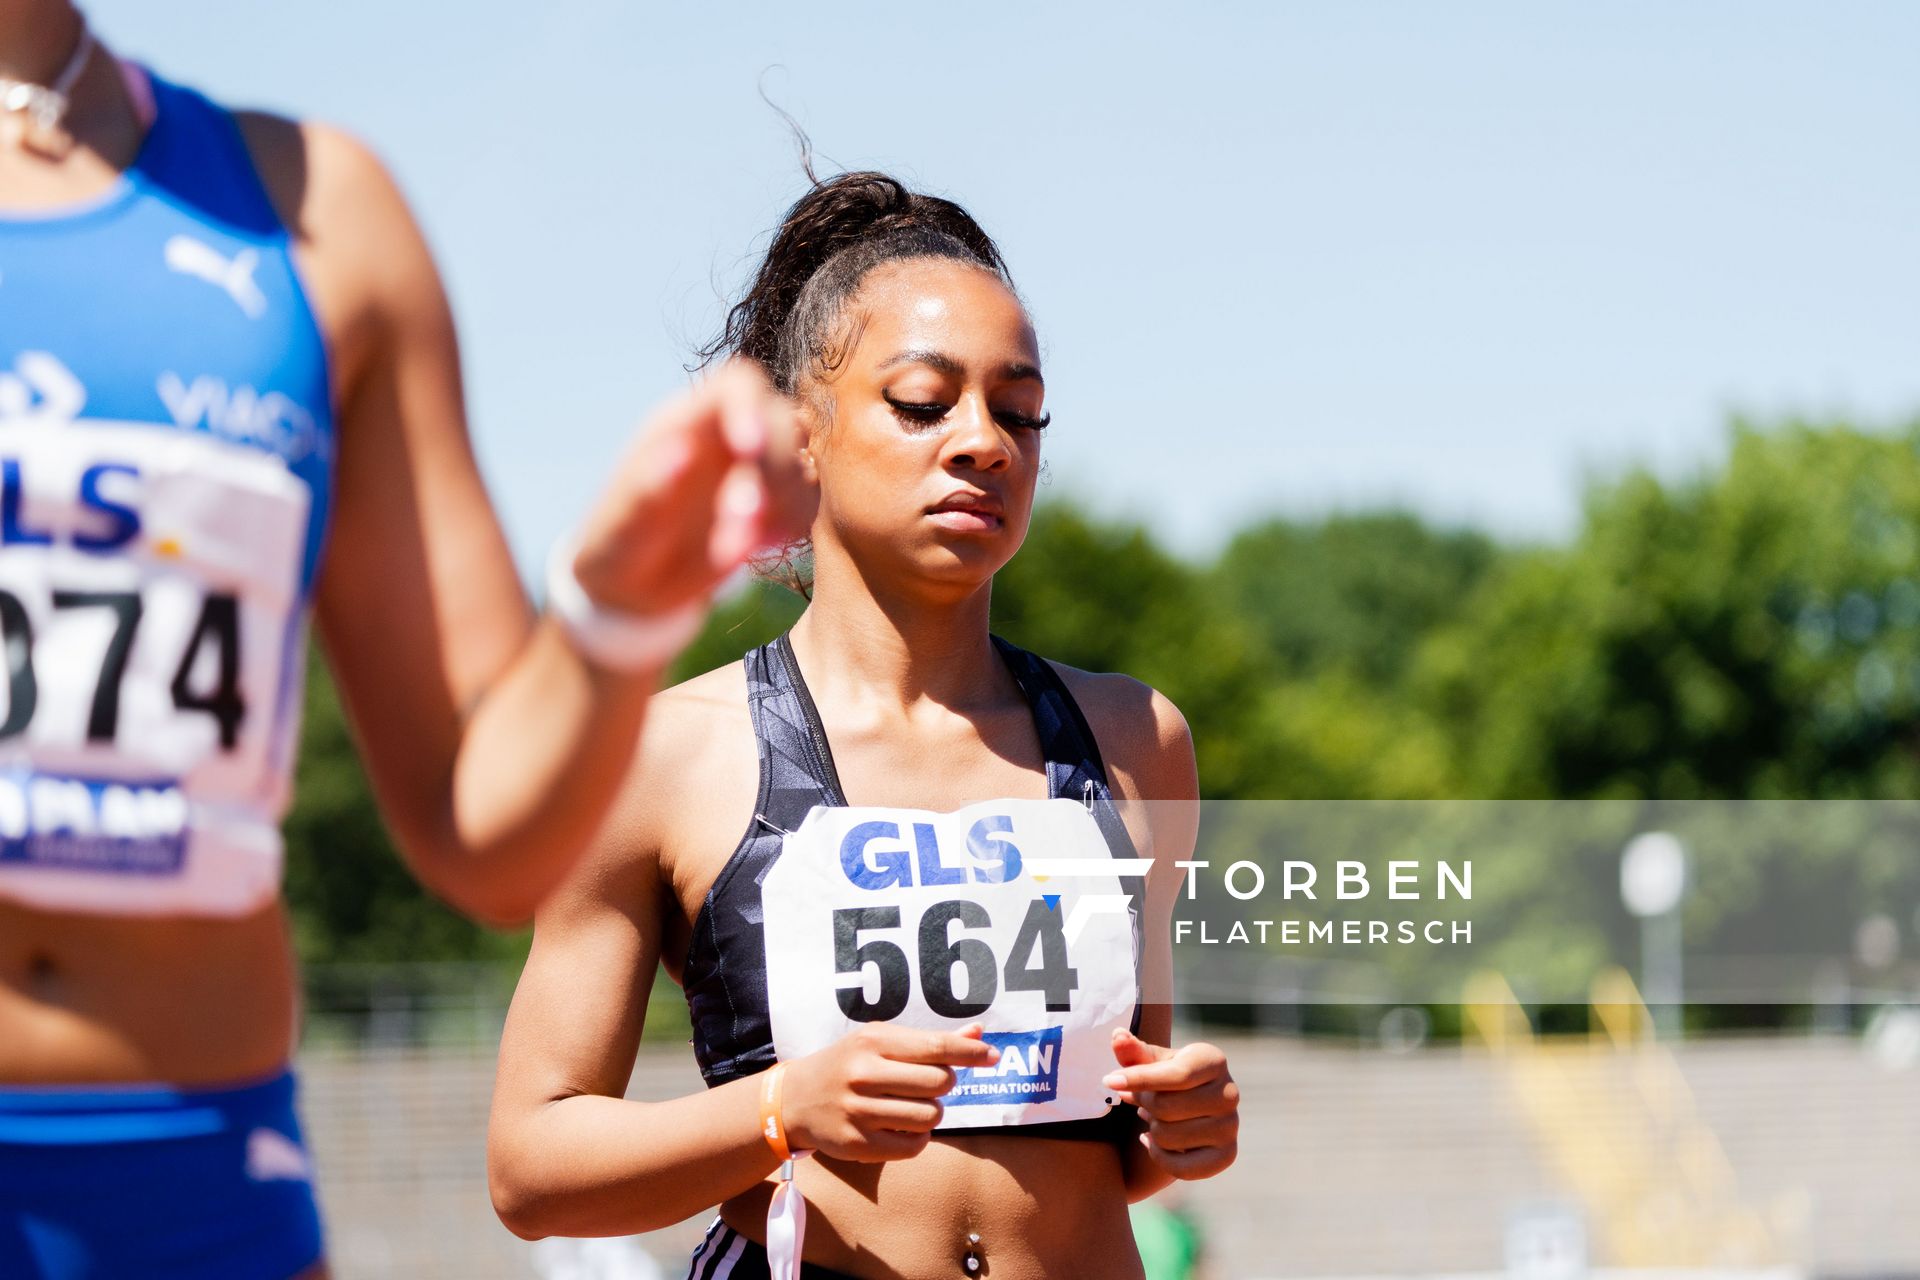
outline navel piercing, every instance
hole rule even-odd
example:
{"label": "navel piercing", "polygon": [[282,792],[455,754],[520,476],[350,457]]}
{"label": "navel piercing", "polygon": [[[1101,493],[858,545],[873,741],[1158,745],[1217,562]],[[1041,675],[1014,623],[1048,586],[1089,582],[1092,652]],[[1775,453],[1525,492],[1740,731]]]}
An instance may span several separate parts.
{"label": "navel piercing", "polygon": [[980,1237],[977,1232],[969,1232],[966,1238],[967,1250],[962,1261],[963,1269],[968,1276],[976,1276],[980,1274],[982,1266],[982,1259],[979,1251]]}

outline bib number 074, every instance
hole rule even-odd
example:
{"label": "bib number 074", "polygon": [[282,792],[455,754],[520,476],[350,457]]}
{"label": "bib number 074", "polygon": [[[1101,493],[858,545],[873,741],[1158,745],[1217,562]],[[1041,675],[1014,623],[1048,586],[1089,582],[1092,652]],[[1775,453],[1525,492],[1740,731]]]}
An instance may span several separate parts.
{"label": "bib number 074", "polygon": [[[169,687],[175,708],[206,713],[217,722],[222,750],[231,751],[236,747],[246,706],[239,687],[239,610],[236,596],[217,592],[207,596]],[[121,684],[143,613],[143,601],[136,591],[54,591],[51,600],[54,610],[95,609],[111,613],[115,627],[102,657],[87,720],[88,742],[112,742],[118,730]],[[0,720],[0,740],[24,733],[35,715],[39,686],[34,667],[35,639],[31,619],[23,602],[14,593],[0,589],[0,640],[4,646],[8,703],[4,720]],[[211,647],[216,657],[213,691],[203,692],[193,687],[192,676],[202,650]]]}
{"label": "bib number 074", "polygon": [[[1042,991],[1048,1012],[1067,1012],[1078,984],[1077,971],[1069,965],[1061,908],[1036,897],[1030,904],[1003,965],[985,939],[953,935],[955,924],[970,930],[990,929],[993,923],[984,904],[966,899],[937,901],[920,915],[916,948],[921,985],[929,1010],[942,1017],[963,1018],[983,1014],[1001,991]],[[911,993],[912,973],[907,953],[898,943],[882,938],[860,939],[863,932],[901,928],[902,914],[899,906],[841,908],[832,913],[837,973],[861,975],[861,984],[836,989],[838,1004],[847,1018],[860,1022],[890,1021],[904,1011]],[[880,979],[877,999],[866,998],[865,969],[871,964]],[[965,997],[955,993],[955,966],[965,968]]]}

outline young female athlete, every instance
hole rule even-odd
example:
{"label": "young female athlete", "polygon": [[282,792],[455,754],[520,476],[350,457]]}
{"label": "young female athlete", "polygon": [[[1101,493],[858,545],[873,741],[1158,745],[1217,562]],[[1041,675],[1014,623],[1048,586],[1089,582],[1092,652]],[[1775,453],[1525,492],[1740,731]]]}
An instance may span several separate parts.
{"label": "young female athlete", "polygon": [[281,817],[297,735],[305,620],[312,605],[386,817],[420,880],[458,907],[490,922],[524,920],[589,839],[626,769],[649,691],[716,585],[775,524],[786,452],[765,447],[785,409],[756,375],[733,368],[658,415],[553,573],[550,617],[530,612],[466,442],[453,326],[429,256],[394,186],[364,149],[330,128],[229,112],[107,54],[66,0],[0,0],[0,778],[0,1276],[287,1277],[318,1268],[322,1244],[285,1065],[295,1037],[296,991],[279,883]]}
{"label": "young female athlete", "polygon": [[[719,347],[764,362],[801,404],[803,474],[818,487],[810,606],[788,635],[656,699],[630,785],[593,852],[537,914],[534,946],[505,1029],[490,1137],[491,1185],[502,1220],[524,1237],[652,1230],[720,1203],[692,1276],[1138,1276],[1126,1206],[1176,1178],[1210,1177],[1234,1159],[1238,1095],[1219,1049],[1202,1043],[1169,1050],[1170,1007],[1138,1004],[1137,938],[1151,990],[1165,991],[1166,930],[1141,923],[1136,857],[1153,859],[1156,882],[1193,849],[1197,784],[1189,730],[1167,699],[1130,678],[1063,668],[989,636],[989,587],[1026,532],[1047,421],[1036,335],[994,244],[962,209],[870,172],[818,182],[788,213]],[[658,960],[686,990],[706,1093],[655,1104],[622,1100]],[[793,1183],[810,1207],[799,1231],[791,1188],[775,1188],[785,1152],[808,1150]],[[806,1267],[789,1270],[795,1235]]]}

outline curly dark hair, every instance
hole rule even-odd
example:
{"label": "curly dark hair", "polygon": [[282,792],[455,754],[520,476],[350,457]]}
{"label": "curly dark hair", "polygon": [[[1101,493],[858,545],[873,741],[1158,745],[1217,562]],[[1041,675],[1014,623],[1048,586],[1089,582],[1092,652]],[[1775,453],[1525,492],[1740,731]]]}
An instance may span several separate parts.
{"label": "curly dark hair", "polygon": [[[927,258],[957,260],[990,271],[1011,289],[1014,284],[998,247],[966,210],[951,200],[912,191],[887,173],[854,170],[822,180],[815,175],[806,141],[801,133],[802,166],[812,186],[786,212],[749,287],[729,311],[720,334],[698,351],[698,368],[737,354],[764,365],[778,390],[789,395],[802,395],[813,381],[832,374],[859,339],[860,324],[846,324],[846,305],[872,270],[888,262]],[[755,562],[759,574],[812,598],[808,540],[801,539]]]}
{"label": "curly dark hair", "polygon": [[728,313],[722,332],[699,352],[702,366],[725,356],[740,355],[760,361],[783,393],[798,394],[809,376],[830,373],[852,345],[851,335],[839,332],[845,305],[873,269],[889,261],[943,257],[988,269],[1011,287],[1012,281],[999,248],[964,208],[948,199],[914,192],[888,174],[855,170],[820,181],[806,165],[811,188],[787,210],[748,289]]}

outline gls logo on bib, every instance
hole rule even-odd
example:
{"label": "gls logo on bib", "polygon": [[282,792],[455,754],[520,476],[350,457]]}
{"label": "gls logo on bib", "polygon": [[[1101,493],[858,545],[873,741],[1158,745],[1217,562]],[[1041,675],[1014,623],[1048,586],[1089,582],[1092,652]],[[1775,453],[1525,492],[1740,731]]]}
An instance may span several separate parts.
{"label": "gls logo on bib", "polygon": [[828,1046],[864,1022],[950,1029],[978,1020],[1003,1054],[993,1067],[958,1071],[942,1128],[983,1127],[1096,1117],[1111,1105],[1100,1078],[1112,1069],[1110,1032],[1130,1023],[1137,995],[1133,921],[1128,912],[1074,910],[1120,899],[1117,867],[1095,820],[1080,802],[1061,800],[996,800],[948,814],[896,809],[815,807],[762,882],[770,1014],[778,1057],[792,1059]]}

